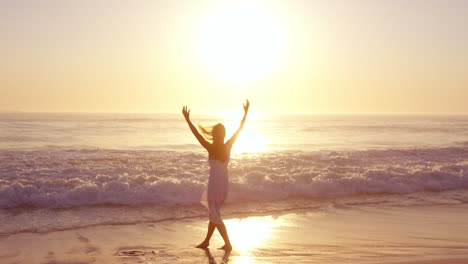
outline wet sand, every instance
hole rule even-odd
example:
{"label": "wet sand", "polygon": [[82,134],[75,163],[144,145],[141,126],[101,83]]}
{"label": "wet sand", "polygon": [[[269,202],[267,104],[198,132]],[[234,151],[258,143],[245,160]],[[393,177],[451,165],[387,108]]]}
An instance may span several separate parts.
{"label": "wet sand", "polygon": [[225,220],[234,248],[232,252],[218,250],[223,244],[219,234],[215,232],[209,250],[197,249],[193,247],[203,239],[207,223],[205,219],[196,218],[183,220],[131,225],[106,225],[45,233],[23,233],[0,237],[0,255],[1,263],[64,263],[74,264],[81,263],[208,263],[343,263],[455,264],[468,263],[468,204],[410,207],[353,207],[331,208],[324,211],[296,211],[279,213],[271,215],[230,217]]}

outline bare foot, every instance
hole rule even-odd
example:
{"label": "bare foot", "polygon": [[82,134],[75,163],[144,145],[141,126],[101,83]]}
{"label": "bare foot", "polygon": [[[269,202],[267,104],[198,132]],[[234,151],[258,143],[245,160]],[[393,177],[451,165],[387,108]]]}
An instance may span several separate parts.
{"label": "bare foot", "polygon": [[204,249],[208,248],[209,244],[209,242],[204,242],[206,241],[203,242],[197,246],[195,247],[198,248]]}
{"label": "bare foot", "polygon": [[228,251],[231,251],[232,249],[232,245],[231,244],[227,244],[222,247],[220,249]]}

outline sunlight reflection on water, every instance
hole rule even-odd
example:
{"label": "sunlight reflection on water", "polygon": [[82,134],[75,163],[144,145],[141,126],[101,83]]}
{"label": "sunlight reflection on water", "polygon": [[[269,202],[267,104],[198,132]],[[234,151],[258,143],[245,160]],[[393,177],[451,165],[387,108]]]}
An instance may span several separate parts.
{"label": "sunlight reflection on water", "polygon": [[283,221],[280,219],[274,219],[271,215],[266,217],[253,217],[232,219],[225,221],[233,247],[240,255],[235,258],[231,258],[230,264],[253,263],[257,263],[254,258],[252,250],[266,246],[266,242],[273,237],[275,232],[279,226],[281,226]]}

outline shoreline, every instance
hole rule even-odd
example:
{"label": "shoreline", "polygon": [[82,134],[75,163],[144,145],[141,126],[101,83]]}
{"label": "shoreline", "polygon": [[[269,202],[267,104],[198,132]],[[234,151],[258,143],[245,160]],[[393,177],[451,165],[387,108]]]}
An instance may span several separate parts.
{"label": "shoreline", "polygon": [[221,250],[216,250],[223,244],[218,232],[214,235],[208,252],[193,247],[203,239],[207,220],[199,217],[174,221],[168,220],[157,222],[126,225],[103,225],[46,233],[21,233],[0,238],[0,259],[4,263],[182,263],[226,263],[226,257],[229,263],[340,263],[431,264],[459,264],[468,262],[468,239],[463,236],[468,228],[463,220],[468,218],[468,204],[416,207],[379,207],[363,206],[326,211],[298,210],[283,213],[242,216],[237,215],[224,219],[234,247],[228,256]]}
{"label": "shoreline", "polygon": [[[208,213],[206,208],[198,204],[171,206],[149,205],[132,206],[128,205],[107,205],[79,206],[67,208],[33,208],[29,207],[23,208],[0,209],[0,217],[3,223],[0,227],[0,237],[24,233],[30,233],[43,234],[60,231],[78,230],[84,228],[106,225],[118,226],[123,225],[152,224],[168,221],[177,221],[206,219]],[[302,198],[293,198],[285,200],[228,202],[223,207],[222,212],[225,219],[264,216],[279,216],[291,213],[316,212],[331,213],[336,210],[343,210],[370,206],[380,208],[394,208],[399,211],[405,208],[436,208],[467,203],[466,188],[441,192],[430,192],[426,191],[406,194],[367,194],[337,197],[312,199]]]}

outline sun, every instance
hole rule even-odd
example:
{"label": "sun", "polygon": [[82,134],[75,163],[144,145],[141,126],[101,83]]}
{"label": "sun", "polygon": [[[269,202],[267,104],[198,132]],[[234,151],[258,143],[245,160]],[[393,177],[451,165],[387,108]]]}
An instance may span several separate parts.
{"label": "sun", "polygon": [[271,10],[253,1],[231,1],[223,4],[215,8],[202,24],[199,36],[198,47],[198,52],[201,62],[206,70],[214,74],[221,79],[233,82],[247,82],[257,80],[272,72],[279,64],[284,54],[285,44],[282,25]]}

